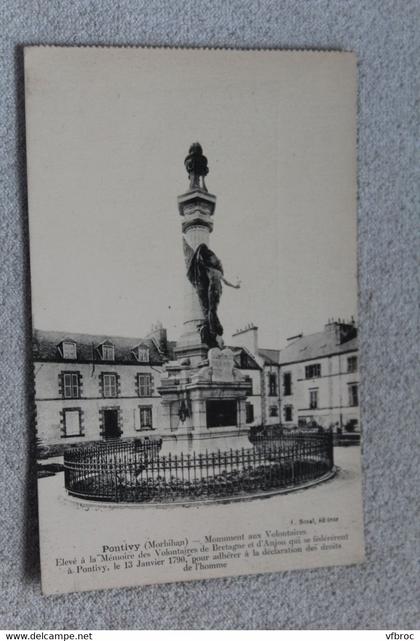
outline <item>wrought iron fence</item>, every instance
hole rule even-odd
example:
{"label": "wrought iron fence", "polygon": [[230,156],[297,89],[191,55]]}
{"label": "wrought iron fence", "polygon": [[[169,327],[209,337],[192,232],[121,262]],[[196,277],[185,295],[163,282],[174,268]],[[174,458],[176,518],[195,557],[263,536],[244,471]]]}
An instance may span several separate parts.
{"label": "wrought iron fence", "polygon": [[130,443],[107,443],[78,451],[74,449],[64,454],[65,487],[70,494],[88,499],[115,502],[152,502],[191,501],[209,498],[237,496],[296,486],[321,477],[333,468],[333,442],[331,433],[315,435],[287,435],[279,439],[261,441],[248,449],[161,456],[157,447],[153,446],[144,447]]}

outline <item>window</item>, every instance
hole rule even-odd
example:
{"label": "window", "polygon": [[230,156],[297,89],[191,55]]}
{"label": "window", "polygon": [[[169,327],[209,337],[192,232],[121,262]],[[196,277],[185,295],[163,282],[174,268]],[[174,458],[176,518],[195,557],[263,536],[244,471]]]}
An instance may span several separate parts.
{"label": "window", "polygon": [[254,420],[254,407],[252,403],[246,403],[245,407],[246,409],[246,423],[252,423]]}
{"label": "window", "polygon": [[314,390],[310,390],[310,394],[309,405],[310,409],[317,409],[318,407],[318,390],[316,389],[312,389]]}
{"label": "window", "polygon": [[283,392],[284,396],[287,396],[292,394],[292,383],[291,372],[285,372],[283,375]]}
{"label": "window", "polygon": [[276,396],[277,394],[277,378],[276,374],[269,374],[268,378],[269,388],[269,395],[272,396]]}
{"label": "window", "polygon": [[140,417],[140,429],[143,430],[149,429],[153,429],[152,418],[152,407],[150,406],[141,406],[139,407]]}
{"label": "window", "polygon": [[354,407],[358,406],[358,384],[351,384],[348,386],[349,392],[349,405]]}
{"label": "window", "polygon": [[79,372],[62,372],[62,392],[63,398],[80,398],[80,382],[81,378]]}
{"label": "window", "polygon": [[352,356],[347,358],[347,372],[349,373],[353,373],[357,371],[358,367],[357,356]]}
{"label": "window", "polygon": [[83,435],[81,431],[81,409],[63,409],[63,437],[81,436]]}
{"label": "window", "polygon": [[75,342],[71,341],[63,341],[62,344],[62,351],[63,359],[76,359],[77,357],[77,346]]}
{"label": "window", "polygon": [[293,420],[293,408],[291,405],[288,405],[284,406],[284,418],[285,422],[289,422]]}
{"label": "window", "polygon": [[152,376],[149,374],[138,374],[138,396],[143,397],[152,396]]}
{"label": "window", "polygon": [[317,364],[309,365],[305,367],[305,377],[306,379],[317,378],[321,376],[321,366],[318,362]]}
{"label": "window", "polygon": [[271,405],[269,409],[269,415],[272,417],[277,417],[278,415],[278,407],[275,405]]}
{"label": "window", "polygon": [[113,373],[108,373],[110,374],[102,373],[102,389],[103,397],[108,398],[117,397],[118,393],[117,384],[117,375]]}
{"label": "window", "polygon": [[146,347],[141,346],[137,348],[137,360],[140,362],[149,362],[149,349]]}
{"label": "window", "polygon": [[102,344],[101,348],[102,350],[102,359],[108,361],[113,361],[115,357],[115,354],[114,345],[113,345],[109,343],[107,344]]}
{"label": "window", "polygon": [[248,375],[244,377],[244,380],[248,383],[249,387],[248,395],[252,396],[253,394],[253,381],[251,377],[251,376]]}

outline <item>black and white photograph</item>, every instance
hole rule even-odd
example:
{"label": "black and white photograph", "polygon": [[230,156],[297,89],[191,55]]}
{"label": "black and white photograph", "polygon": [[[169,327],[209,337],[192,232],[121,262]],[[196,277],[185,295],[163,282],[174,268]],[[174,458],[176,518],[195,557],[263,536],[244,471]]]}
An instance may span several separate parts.
{"label": "black and white photograph", "polygon": [[360,450],[363,433],[359,410],[360,357],[358,340],[356,218],[356,59],[352,53],[310,52],[29,47],[24,51],[33,340],[34,430],[36,437],[42,585],[45,594],[359,563],[364,559]]}

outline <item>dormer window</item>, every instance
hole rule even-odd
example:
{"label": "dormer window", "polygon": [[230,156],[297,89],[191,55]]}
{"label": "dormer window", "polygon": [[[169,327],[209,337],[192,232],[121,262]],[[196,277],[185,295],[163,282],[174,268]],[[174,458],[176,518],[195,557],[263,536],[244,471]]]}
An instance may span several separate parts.
{"label": "dormer window", "polygon": [[143,345],[140,345],[133,350],[133,352],[136,358],[139,362],[145,363],[149,363],[149,348]]}
{"label": "dormer window", "polygon": [[113,361],[115,358],[115,354],[114,345],[111,343],[103,343],[100,347],[100,351],[102,359],[102,360],[107,361]]}
{"label": "dormer window", "polygon": [[141,362],[149,362],[149,350],[146,348],[138,348],[138,360]]}
{"label": "dormer window", "polygon": [[77,358],[77,346],[75,342],[73,341],[63,341],[61,344],[62,353],[63,359],[73,360]]}

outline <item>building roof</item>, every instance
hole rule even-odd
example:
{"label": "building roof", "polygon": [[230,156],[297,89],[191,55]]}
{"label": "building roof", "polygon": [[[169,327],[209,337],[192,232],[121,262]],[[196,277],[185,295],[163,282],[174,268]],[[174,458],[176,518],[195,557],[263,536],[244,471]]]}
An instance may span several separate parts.
{"label": "building roof", "polygon": [[150,339],[111,336],[107,335],[97,335],[50,331],[34,330],[33,335],[33,354],[34,360],[48,361],[69,360],[60,358],[59,345],[65,340],[77,342],[77,361],[84,362],[102,362],[97,348],[104,342],[111,342],[114,346],[114,353],[115,357],[112,362],[121,363],[138,363],[132,350],[142,345],[149,349],[149,364],[161,364],[165,359],[158,349],[154,341]]}
{"label": "building roof", "polygon": [[[59,349],[63,341],[74,341],[77,346],[77,362],[107,362],[101,358],[98,348],[104,343],[111,343],[114,347],[114,360],[109,362],[135,364],[139,363],[133,352],[136,348],[143,345],[149,349],[149,364],[160,365],[170,359],[175,358],[174,353],[176,341],[167,341],[167,357],[159,351],[155,342],[151,338],[125,337],[106,335],[98,335],[38,330],[33,331],[33,357],[35,361],[70,362],[74,359],[63,359]],[[242,369],[260,369],[259,365],[248,351],[241,347],[231,347],[235,354],[235,365]]]}
{"label": "building roof", "polygon": [[356,336],[340,342],[334,327],[327,325],[324,331],[296,338],[288,345],[284,349],[280,350],[280,364],[282,365],[290,363],[310,360],[351,351],[356,351],[358,347],[357,340],[357,331],[355,327],[353,334],[356,333]]}
{"label": "building roof", "polygon": [[275,349],[258,348],[258,355],[263,359],[265,364],[272,365],[279,365],[280,351],[281,350]]}
{"label": "building roof", "polygon": [[240,369],[249,369],[260,370],[261,368],[257,362],[254,357],[246,348],[239,346],[227,346],[234,354],[234,358],[235,366]]}

